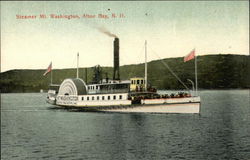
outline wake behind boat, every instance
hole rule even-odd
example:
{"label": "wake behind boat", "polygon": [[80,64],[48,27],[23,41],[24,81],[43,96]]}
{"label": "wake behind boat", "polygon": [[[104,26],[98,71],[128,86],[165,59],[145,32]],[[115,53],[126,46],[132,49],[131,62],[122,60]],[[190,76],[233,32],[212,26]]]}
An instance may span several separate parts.
{"label": "wake behind boat", "polygon": [[[73,108],[82,109],[86,111],[94,111],[117,112],[138,112],[161,113],[200,113],[200,96],[193,96],[189,93],[180,92],[177,94],[158,94],[156,89],[151,87],[151,86],[147,81],[147,77],[146,42],[145,45],[145,77],[135,77],[128,80],[120,80],[119,65],[119,39],[115,37],[114,42],[114,62],[113,79],[111,80],[107,78],[102,80],[99,70],[99,66],[96,66],[95,70],[94,83],[86,84],[82,79],[78,78],[78,66],[77,69],[77,78],[72,78],[66,79],[60,84],[59,89],[53,89],[49,90],[47,98],[47,102],[54,105],[61,106],[65,108]],[[79,55],[78,53],[77,59],[79,59]]]}

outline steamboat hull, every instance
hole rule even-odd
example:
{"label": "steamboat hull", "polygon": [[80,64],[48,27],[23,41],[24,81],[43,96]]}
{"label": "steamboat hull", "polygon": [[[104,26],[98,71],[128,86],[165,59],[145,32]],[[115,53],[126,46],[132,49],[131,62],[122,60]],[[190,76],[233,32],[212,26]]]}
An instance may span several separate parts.
{"label": "steamboat hull", "polygon": [[65,101],[63,102],[57,101],[57,105],[58,105],[66,109],[76,109],[86,111],[93,111],[108,112],[135,113],[187,113],[191,114],[200,113],[200,97],[190,97],[188,98],[179,98],[159,99],[155,99],[141,100],[141,104],[132,104],[132,101],[128,100],[120,101],[115,101],[107,103],[104,102],[100,103],[96,102],[88,103],[88,105],[81,103],[83,102],[75,101],[76,102],[70,101]]}
{"label": "steamboat hull", "polygon": [[112,112],[124,112],[131,113],[129,112],[142,113],[199,113],[200,111],[200,103],[190,103],[186,104],[169,104],[151,105],[131,106],[122,108],[108,109],[101,110],[101,111]]}

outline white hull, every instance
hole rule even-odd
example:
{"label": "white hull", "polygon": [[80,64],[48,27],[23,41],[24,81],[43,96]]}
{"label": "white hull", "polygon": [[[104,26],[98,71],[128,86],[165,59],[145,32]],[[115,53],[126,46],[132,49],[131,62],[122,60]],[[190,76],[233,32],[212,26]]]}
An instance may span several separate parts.
{"label": "white hull", "polygon": [[[143,113],[141,112],[150,113],[200,113],[200,97],[194,97],[176,98],[154,99],[149,99],[141,100],[141,104],[132,104],[132,101],[130,100],[123,99],[119,100],[115,99],[105,100],[96,100],[96,97],[94,97],[94,100],[90,100],[93,98],[89,96],[90,99],[86,101],[85,100],[87,96],[82,99],[83,96],[68,96],[66,97],[62,96],[58,96],[57,98],[56,105],[62,106],[65,108],[70,108],[85,109],[89,111],[93,111],[116,112],[132,112]],[[126,94],[124,94],[123,97],[126,98]],[[110,96],[111,97],[114,95]]]}
{"label": "white hull", "polygon": [[129,112],[142,113],[200,113],[200,103],[188,103],[184,104],[166,104],[150,105],[132,106],[122,108],[110,109],[105,109],[101,111],[112,112],[124,112],[131,113]]}

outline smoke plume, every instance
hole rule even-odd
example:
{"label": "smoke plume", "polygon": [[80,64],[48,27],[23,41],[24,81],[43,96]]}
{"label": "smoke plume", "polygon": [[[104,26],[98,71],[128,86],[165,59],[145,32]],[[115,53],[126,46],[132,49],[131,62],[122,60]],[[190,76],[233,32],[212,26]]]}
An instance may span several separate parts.
{"label": "smoke plume", "polygon": [[111,37],[118,38],[117,35],[114,34],[109,31],[105,28],[103,27],[99,27],[98,30],[103,33]]}

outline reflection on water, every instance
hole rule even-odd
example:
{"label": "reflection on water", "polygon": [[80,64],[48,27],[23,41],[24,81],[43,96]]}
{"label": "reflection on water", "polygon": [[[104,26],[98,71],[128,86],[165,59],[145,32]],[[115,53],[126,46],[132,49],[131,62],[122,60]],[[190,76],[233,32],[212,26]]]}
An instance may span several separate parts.
{"label": "reflection on water", "polygon": [[73,110],[58,109],[45,103],[46,94],[1,94],[1,158],[4,159],[151,159],[250,159],[250,121],[249,90],[231,90],[229,91],[201,91],[201,97],[202,101],[201,114],[153,114],[135,113],[131,114],[125,113],[77,112]]}

